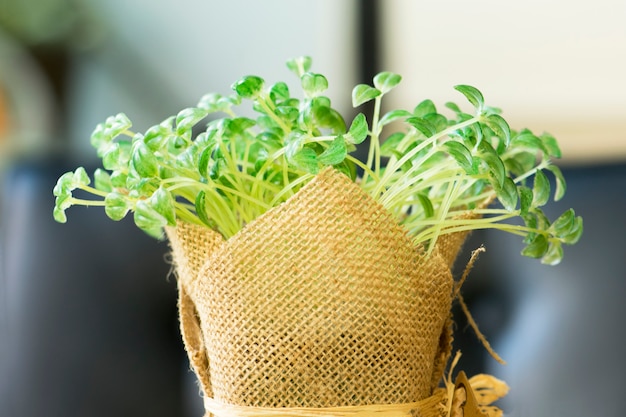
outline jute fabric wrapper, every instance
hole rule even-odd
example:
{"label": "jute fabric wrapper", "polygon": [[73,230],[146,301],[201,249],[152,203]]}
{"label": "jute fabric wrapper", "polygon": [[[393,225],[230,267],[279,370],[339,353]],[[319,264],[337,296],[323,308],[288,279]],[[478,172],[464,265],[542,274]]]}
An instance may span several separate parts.
{"label": "jute fabric wrapper", "polygon": [[441,379],[451,351],[451,310],[453,282],[450,267],[464,239],[463,235],[443,236],[435,252],[427,257],[421,248],[414,245],[403,227],[381,206],[341,173],[327,168],[285,203],[270,210],[228,240],[210,229],[185,223],[167,230],[178,278],[180,319],[184,343],[205,396],[219,403],[255,407],[341,407],[412,403],[432,396]]}

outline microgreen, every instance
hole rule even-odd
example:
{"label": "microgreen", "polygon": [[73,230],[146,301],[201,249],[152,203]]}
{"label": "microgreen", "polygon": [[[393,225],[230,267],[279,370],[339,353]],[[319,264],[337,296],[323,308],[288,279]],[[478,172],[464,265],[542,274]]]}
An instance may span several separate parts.
{"label": "microgreen", "polygon": [[[212,227],[228,239],[264,212],[286,201],[325,167],[332,166],[356,181],[360,170],[359,186],[397,218],[415,241],[431,253],[441,235],[480,229],[497,229],[520,236],[526,245],[521,254],[555,265],[563,257],[563,244],[576,244],[583,231],[582,219],[569,209],[552,223],[541,209],[550,199],[561,200],[566,190],[565,178],[551,159],[562,156],[557,140],[549,134],[536,135],[528,129],[513,130],[497,108],[486,106],[483,94],[473,86],[461,85],[454,86],[472,109],[466,113],[457,103],[445,103],[447,113],[439,112],[432,100],[423,100],[411,110],[394,109],[382,114],[382,99],[401,83],[401,75],[384,71],[373,78],[373,85],[359,84],[351,91],[354,108],[373,101],[373,113],[369,119],[361,112],[348,124],[325,95],[329,83],[325,76],[311,71],[311,58],[302,57],[287,61],[287,66],[300,80],[301,97],[294,96],[284,81],[269,85],[257,75],[243,77],[232,85],[233,95],[206,94],[195,107],[188,108],[141,133],[133,132],[130,120],[123,113],[108,118],[94,129],[90,140],[102,162],[91,179],[82,167],[61,176],[53,192],[56,197],[54,217],[59,222],[67,221],[65,211],[73,205],[101,205],[112,220],[121,220],[132,212],[137,226],[154,237],[162,236],[163,228],[181,221]],[[237,107],[247,100],[257,114],[254,118],[238,116]],[[358,159],[352,153],[369,137],[369,150],[366,162]],[[79,190],[93,198],[84,200],[75,193]]]}

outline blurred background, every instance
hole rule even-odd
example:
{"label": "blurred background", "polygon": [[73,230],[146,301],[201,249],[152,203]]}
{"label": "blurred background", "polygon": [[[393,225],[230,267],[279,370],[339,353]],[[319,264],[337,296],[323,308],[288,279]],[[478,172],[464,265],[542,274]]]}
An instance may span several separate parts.
{"label": "blurred background", "polygon": [[202,404],[180,340],[176,312],[176,286],[166,260],[167,244],[150,239],[128,222],[111,223],[99,209],[72,209],[66,226],[53,222],[51,191],[59,175],[81,164],[91,170],[98,163],[88,141],[92,129],[108,116],[124,111],[139,132],[197,101],[206,92],[228,93],[230,84],[245,74],[256,74],[272,82],[292,77],[283,64],[289,57],[312,55],[315,70],[328,76],[333,104],[349,119],[354,113],[349,101],[353,84],[370,81],[375,72],[387,70],[403,74],[403,87],[389,95],[385,105],[410,109],[425,97],[439,103],[461,100],[451,86],[462,83],[481,88],[489,105],[503,108],[512,127],[552,132],[561,143],[564,157],[559,163],[569,184],[565,199],[547,209],[552,218],[571,206],[586,220],[582,242],[567,248],[564,262],[553,268],[519,256],[522,245],[515,237],[488,232],[474,233],[459,260],[460,269],[472,250],[484,243],[486,249],[465,286],[464,294],[478,325],[508,365],[500,365],[487,355],[462,315],[457,313],[456,348],[463,351],[461,366],[467,373],[490,372],[506,380],[513,389],[502,407],[511,416],[619,416],[626,407],[621,376],[626,372],[624,324],[626,279],[626,25],[626,3],[620,0],[538,2],[381,0],[268,0],[264,1],[138,0],[5,0],[0,2],[0,240],[0,416],[201,416]]}

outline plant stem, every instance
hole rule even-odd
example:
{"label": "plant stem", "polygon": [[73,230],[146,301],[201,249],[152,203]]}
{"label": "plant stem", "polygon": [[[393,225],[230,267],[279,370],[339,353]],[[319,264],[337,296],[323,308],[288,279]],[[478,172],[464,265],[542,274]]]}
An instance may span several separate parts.
{"label": "plant stem", "polygon": [[88,185],[80,185],[76,188],[87,192],[94,195],[99,196],[105,198],[108,194],[109,193],[95,188]]}
{"label": "plant stem", "polygon": [[480,115],[471,118],[463,122],[459,123],[441,131],[436,133],[405,154],[399,159],[394,162],[390,161],[390,163],[387,167],[384,174],[379,183],[377,188],[375,189],[374,196],[381,195],[382,190],[386,188],[391,175],[395,172],[400,170],[401,167],[426,147],[435,143],[440,139],[445,137],[455,131],[471,125],[480,121]]}
{"label": "plant stem", "polygon": [[458,190],[459,182],[455,180],[448,184],[448,188],[445,195],[444,199],[441,205],[439,210],[439,214],[438,218],[439,222],[435,224],[432,230],[433,237],[430,240],[429,247],[427,253],[430,254],[434,248],[438,237],[440,234],[444,224],[445,220],[454,200],[456,196],[454,192]]}
{"label": "plant stem", "polygon": [[[371,168],[373,165],[373,171],[379,178],[380,170],[380,155],[379,126],[379,119],[382,95],[375,98],[374,105],[374,110],[372,118],[372,127],[370,131],[370,143],[366,165]],[[367,183],[369,174],[369,169],[363,173],[362,182],[363,184]]]}
{"label": "plant stem", "polygon": [[[287,136],[292,130],[281,118],[276,115],[274,111],[274,107],[273,103],[266,94],[258,95],[258,99],[256,102],[264,109],[266,114],[282,129],[285,136]],[[271,105],[267,103],[271,103]]]}
{"label": "plant stem", "polygon": [[[492,221],[488,217],[483,219],[450,220],[444,221],[441,225],[441,232],[439,235],[485,229],[495,229],[521,236],[525,236],[531,233],[540,234],[546,236],[550,235],[548,231],[534,228],[530,228],[526,226],[503,223]],[[415,235],[414,241],[416,244],[423,243],[430,241],[432,245],[433,233],[433,229],[429,228],[419,234]],[[448,227],[449,224],[456,224],[456,226]],[[516,217],[511,215],[511,218]]]}
{"label": "plant stem", "polygon": [[105,201],[103,200],[92,200],[80,199],[72,197],[69,201],[74,205],[93,206],[101,206],[101,207],[105,206]]}

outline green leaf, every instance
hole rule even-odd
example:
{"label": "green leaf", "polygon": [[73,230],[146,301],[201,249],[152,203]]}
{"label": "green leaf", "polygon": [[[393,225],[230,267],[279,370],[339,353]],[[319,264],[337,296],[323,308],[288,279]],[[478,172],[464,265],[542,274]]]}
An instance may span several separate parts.
{"label": "green leaf", "polygon": [[538,151],[542,152],[547,153],[547,151],[544,146],[543,142],[537,136],[527,131],[522,133],[521,133],[516,136],[511,140],[515,142],[515,147],[525,147],[534,151]]}
{"label": "green leaf", "polygon": [[383,94],[385,94],[397,86],[401,82],[402,78],[400,75],[390,72],[381,72],[376,75],[373,80],[375,88],[379,90]]}
{"label": "green leaf", "polygon": [[276,104],[282,101],[290,99],[290,94],[289,89],[287,84],[283,82],[278,82],[271,86],[269,92],[269,96],[272,101]]}
{"label": "green leaf", "polygon": [[137,177],[133,175],[127,179],[127,185],[129,190],[129,196],[135,199],[143,199],[149,197],[160,185],[160,179],[156,177],[151,177],[145,178],[141,177]]}
{"label": "green leaf", "polygon": [[541,230],[545,230],[549,228],[551,224],[550,221],[543,211],[539,208],[535,207],[536,208],[532,208],[532,212],[535,216],[537,220],[536,227],[537,228]]}
{"label": "green leaf", "polygon": [[556,241],[551,241],[549,245],[548,249],[541,259],[541,263],[547,265],[554,266],[560,263],[564,255],[562,246],[560,242]]}
{"label": "green leaf", "polygon": [[379,126],[384,126],[394,122],[400,120],[404,119],[413,115],[411,112],[404,110],[393,110],[383,115],[379,120]]}
{"label": "green leaf", "polygon": [[403,132],[395,132],[385,139],[381,146],[380,151],[382,156],[386,157],[390,157],[394,155],[398,148],[400,144],[406,136]]}
{"label": "green leaf", "polygon": [[463,94],[471,104],[475,107],[478,112],[481,112],[484,106],[484,98],[482,94],[479,90],[474,87],[467,85],[458,85],[454,87],[454,88]]}
{"label": "green leaf", "polygon": [[295,107],[291,106],[284,105],[280,105],[275,108],[275,114],[280,117],[284,121],[285,121],[288,126],[293,124],[297,120],[300,113],[299,109]]}
{"label": "green leaf", "polygon": [[552,224],[549,229],[553,233],[558,237],[567,235],[573,232],[576,225],[576,218],[575,213],[573,209],[569,209],[559,216]]}
{"label": "green leaf", "polygon": [[413,113],[414,116],[422,118],[429,114],[436,114],[436,107],[432,100],[426,99],[421,102],[414,108]]}
{"label": "green leaf", "polygon": [[549,243],[546,237],[541,234],[537,234],[527,246],[522,250],[521,255],[534,258],[542,258],[547,252],[549,247]]}
{"label": "green leaf", "polygon": [[140,142],[135,145],[132,157],[132,165],[136,172],[142,177],[155,177],[158,173],[158,162],[156,157],[145,144]]}
{"label": "green leaf", "polygon": [[102,169],[99,168],[94,171],[94,184],[96,189],[107,192],[112,192],[113,186],[109,173]]}
{"label": "green leaf", "polygon": [[59,177],[53,190],[53,195],[57,197],[63,195],[70,193],[75,187],[73,180],[74,180],[74,172],[67,172]]}
{"label": "green leaf", "polygon": [[124,113],[118,113],[117,115],[111,116],[107,118],[104,124],[101,128],[103,128],[102,135],[104,135],[99,138],[107,142],[109,142],[122,133],[126,131],[132,127],[132,124],[128,118]]}
{"label": "green leaf", "polygon": [[286,63],[287,68],[300,78],[304,73],[309,71],[311,67],[312,63],[311,57],[307,56],[303,56],[288,60]]}
{"label": "green leaf", "polygon": [[72,181],[75,189],[78,186],[86,186],[90,184],[91,180],[86,171],[84,167],[79,167],[74,172]]}
{"label": "green leaf", "polygon": [[209,217],[206,205],[206,200],[207,196],[205,191],[199,191],[196,196],[195,203],[195,207],[196,213],[199,219],[206,225],[211,228],[215,228],[215,222]]}
{"label": "green leaf", "polygon": [[175,202],[174,198],[170,192],[163,187],[159,187],[152,195],[149,200],[154,210],[166,219],[169,226],[176,226]]}
{"label": "green leaf", "polygon": [[167,219],[164,217],[151,207],[149,203],[145,200],[138,200],[135,206],[134,217],[134,221],[137,226],[149,235],[157,238],[161,238],[163,234],[163,227],[167,225]]}
{"label": "green leaf", "polygon": [[298,114],[298,126],[300,130],[307,131],[312,131],[316,128],[313,126],[314,122],[313,99],[304,99],[300,107]]}
{"label": "green leaf", "polygon": [[532,205],[533,199],[533,192],[529,187],[521,186],[518,188],[520,196],[520,213],[522,217],[527,215]]}
{"label": "green leaf", "polygon": [[59,196],[55,199],[55,206],[61,209],[61,210],[65,210],[71,207],[74,203],[73,197],[72,197],[71,193],[67,193]]}
{"label": "green leaf", "polygon": [[482,141],[479,146],[479,148],[481,151],[480,158],[486,163],[489,168],[490,173],[496,181],[499,186],[495,188],[503,188],[506,177],[507,178],[505,166],[501,159],[497,153],[490,144],[486,141]]}
{"label": "green leaf", "polygon": [[111,174],[111,183],[112,187],[119,188],[124,188],[126,187],[128,175],[125,173],[120,171],[116,171]]}
{"label": "green leaf", "polygon": [[321,164],[326,165],[336,165],[340,163],[345,159],[347,155],[347,151],[346,142],[343,136],[339,135],[333,140],[328,148],[323,152],[319,155],[318,159]]}
{"label": "green leaf", "polygon": [[92,133],[90,137],[90,142],[93,148],[97,149],[100,155],[102,148],[107,146],[111,142],[112,138],[104,135],[105,130],[104,123],[99,123],[95,128]]}
{"label": "green leaf", "polygon": [[118,221],[124,218],[128,212],[130,208],[127,200],[125,196],[121,194],[116,192],[108,193],[105,199],[105,212],[108,217],[115,221]]}
{"label": "green leaf", "polygon": [[[533,230],[538,228],[538,222],[537,217],[531,210],[526,213],[521,215],[526,227]],[[529,244],[537,233],[534,232],[529,232],[524,239],[524,243]]]}
{"label": "green leaf", "polygon": [[123,167],[123,162],[120,144],[118,143],[112,143],[108,148],[102,155],[102,163],[104,168],[108,170],[115,170]]}
{"label": "green leaf", "polygon": [[[463,137],[465,142],[468,147],[474,147],[482,144],[484,135],[483,134],[482,126],[478,123],[474,123],[462,129],[461,137]],[[490,149],[489,151],[498,156],[497,152],[490,143],[486,145],[488,145]]]}
{"label": "green leaf", "polygon": [[286,137],[285,142],[285,156],[289,162],[300,150],[303,146],[305,141],[308,137],[307,133],[299,130],[294,130]]}
{"label": "green leaf", "polygon": [[354,119],[349,129],[347,140],[353,144],[359,144],[363,142],[367,138],[368,132],[368,126],[366,118],[364,114],[359,113]]}
{"label": "green leaf", "polygon": [[110,146],[113,143],[114,139],[122,133],[127,132],[132,125],[129,119],[122,113],[116,114],[118,115],[108,117],[104,123],[98,124],[92,133],[90,140],[92,146],[97,149],[98,156],[101,156]]}
{"label": "green leaf", "polygon": [[147,130],[142,140],[151,150],[156,151],[160,149],[164,146],[168,139],[170,132],[166,132],[162,127],[157,125],[158,126],[153,126]]}
{"label": "green leaf", "polygon": [[179,135],[191,130],[196,124],[206,117],[208,113],[205,109],[199,108],[186,108],[178,113],[176,117],[176,133]]}
{"label": "green leaf", "polygon": [[561,150],[557,141],[553,136],[547,133],[543,133],[539,138],[542,142],[544,147],[547,151],[549,156],[556,158],[561,158],[562,154]]}
{"label": "green leaf", "polygon": [[507,157],[504,162],[506,167],[510,172],[516,176],[521,176],[527,173],[536,167],[536,152],[528,153],[530,152],[519,151],[519,152]]}
{"label": "green leaf", "polygon": [[517,187],[512,179],[508,177],[505,177],[502,187],[496,190],[496,194],[498,199],[505,209],[509,211],[513,211],[516,209],[519,196]]}
{"label": "green leaf", "polygon": [[424,120],[428,121],[435,129],[438,132],[445,130],[449,125],[448,126],[448,121],[445,116],[442,115],[437,113],[430,113],[423,116]]}
{"label": "green leaf", "polygon": [[473,157],[470,150],[466,146],[459,142],[453,140],[449,140],[443,144],[443,147],[446,152],[451,155],[463,170],[470,175],[475,174],[473,164]]}
{"label": "green leaf", "polygon": [[416,117],[410,117],[406,119],[407,124],[408,123],[420,132],[427,138],[432,136],[437,132],[435,127],[428,121],[422,118]]}
{"label": "green leaf", "polygon": [[208,93],[203,95],[198,102],[197,107],[205,110],[208,112],[213,112],[218,110],[219,108],[218,104],[219,100],[223,95],[216,93]]}
{"label": "green leaf", "polygon": [[322,96],[318,96],[313,99],[312,104],[312,108],[314,119],[318,125],[316,128],[322,128],[331,129],[334,134],[343,134],[346,130],[346,125],[342,116],[334,109],[330,105],[330,100]]}
{"label": "green leaf", "polygon": [[511,138],[511,133],[510,128],[508,124],[504,118],[497,114],[489,114],[484,120],[485,124],[493,131],[495,135],[504,140],[505,144],[509,145]]}
{"label": "green leaf", "polygon": [[576,244],[582,236],[583,230],[583,220],[580,216],[575,219],[574,223],[571,228],[569,234],[559,236],[559,239],[564,243],[570,245]]}
{"label": "green leaf", "polygon": [[301,80],[302,88],[304,92],[308,95],[313,97],[319,95],[328,88],[328,83],[327,79],[323,75],[309,72],[302,74]]}
{"label": "green leaf", "polygon": [[424,212],[424,218],[430,218],[434,216],[435,210],[434,212],[434,207],[431,200],[424,194],[420,192],[417,196],[421,206]]}
{"label": "green leaf", "polygon": [[246,130],[256,125],[256,121],[252,119],[245,117],[233,117],[235,118],[226,119],[224,120],[223,129],[223,136],[228,139],[232,140],[235,136],[243,134]]}
{"label": "green leaf", "polygon": [[53,217],[56,222],[61,223],[65,223],[67,222],[67,218],[65,212],[65,210],[55,205],[54,209],[53,210]]}
{"label": "green leaf", "polygon": [[112,117],[110,124],[107,120],[108,128],[110,129],[112,136],[116,136],[128,129],[132,127],[132,123],[127,116],[123,113],[119,113]]}
{"label": "green leaf", "polygon": [[559,167],[555,165],[550,165],[546,168],[552,172],[555,177],[556,183],[556,187],[554,197],[554,201],[559,201],[565,194],[567,188],[565,179]]}
{"label": "green leaf", "polygon": [[448,108],[458,115],[463,113],[459,106],[453,102],[446,102],[444,106]]}
{"label": "green leaf", "polygon": [[241,100],[241,97],[237,95],[224,96],[220,94],[216,93],[208,93],[201,97],[201,98],[198,102],[197,107],[204,110],[208,113],[211,113],[220,111],[225,112],[229,110],[232,106],[240,104]]}
{"label": "green leaf", "polygon": [[542,206],[546,204],[549,199],[550,195],[550,183],[547,177],[541,170],[537,170],[534,175],[533,196],[533,206]]}
{"label": "green leaf", "polygon": [[353,107],[357,107],[361,105],[374,99],[382,94],[381,91],[368,85],[364,84],[360,84],[353,88],[352,95],[352,101]]}
{"label": "green leaf", "polygon": [[308,173],[315,174],[319,173],[319,164],[318,157],[315,151],[308,147],[303,147],[302,149],[293,155],[289,162],[298,168]]}
{"label": "green leaf", "polygon": [[71,194],[71,191],[81,186],[86,186],[90,184],[90,179],[83,167],[79,167],[73,172],[68,172],[64,174],[58,179],[56,184],[53,190],[53,195],[58,196],[67,194]]}
{"label": "green leaf", "polygon": [[339,164],[334,166],[334,167],[337,171],[341,172],[353,181],[357,180],[357,172],[355,163],[353,161],[345,160]]}
{"label": "green leaf", "polygon": [[264,85],[264,80],[257,76],[246,76],[241,79],[232,85],[232,89],[236,92],[238,96],[248,99],[252,99],[258,96],[261,92]]}

